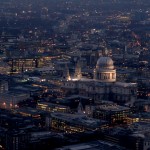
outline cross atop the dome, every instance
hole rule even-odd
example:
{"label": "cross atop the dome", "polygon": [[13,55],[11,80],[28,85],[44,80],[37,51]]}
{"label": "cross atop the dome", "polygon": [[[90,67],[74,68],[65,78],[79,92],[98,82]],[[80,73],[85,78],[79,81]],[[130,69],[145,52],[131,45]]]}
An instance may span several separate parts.
{"label": "cross atop the dome", "polygon": [[105,47],[102,51],[102,56],[108,57],[106,56],[108,56],[108,49],[106,48]]}

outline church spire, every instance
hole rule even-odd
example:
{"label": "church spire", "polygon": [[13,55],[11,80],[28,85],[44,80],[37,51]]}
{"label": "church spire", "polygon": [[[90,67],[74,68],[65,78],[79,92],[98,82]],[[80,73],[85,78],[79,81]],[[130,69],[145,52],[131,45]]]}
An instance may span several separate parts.
{"label": "church spire", "polygon": [[72,79],[70,77],[69,69],[67,64],[65,64],[65,68],[63,72],[63,79],[68,80]]}
{"label": "church spire", "polygon": [[82,76],[81,69],[80,60],[78,60],[76,66],[75,71],[75,75],[73,76],[79,80],[83,77]]}

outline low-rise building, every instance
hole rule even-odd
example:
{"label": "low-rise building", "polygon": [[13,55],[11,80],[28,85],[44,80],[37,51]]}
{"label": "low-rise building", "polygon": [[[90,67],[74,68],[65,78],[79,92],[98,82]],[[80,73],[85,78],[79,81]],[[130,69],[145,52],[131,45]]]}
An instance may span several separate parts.
{"label": "low-rise building", "polygon": [[62,113],[64,114],[60,113],[52,113],[51,116],[51,127],[56,130],[62,131],[68,133],[82,132],[87,131],[94,131],[103,129],[108,127],[108,123],[106,121],[102,120],[95,119],[84,116],[86,115],[80,114],[74,114]]}
{"label": "low-rise building", "polygon": [[9,91],[9,92],[2,94],[0,94],[1,99],[0,100],[0,108],[9,109],[17,108],[18,107],[18,103],[29,98],[31,96],[29,95],[31,94],[22,92],[16,91]]}
{"label": "low-rise building", "polygon": [[49,112],[69,112],[70,110],[71,109],[67,106],[56,104],[45,102],[38,102],[37,107],[37,109],[42,110]]}
{"label": "low-rise building", "polygon": [[104,104],[106,105],[101,105],[96,108],[93,113],[93,117],[99,119],[107,120],[110,124],[117,124],[117,123],[119,124],[126,123],[127,119],[127,115],[129,115],[131,111],[130,108],[122,106],[120,106],[116,104]]}

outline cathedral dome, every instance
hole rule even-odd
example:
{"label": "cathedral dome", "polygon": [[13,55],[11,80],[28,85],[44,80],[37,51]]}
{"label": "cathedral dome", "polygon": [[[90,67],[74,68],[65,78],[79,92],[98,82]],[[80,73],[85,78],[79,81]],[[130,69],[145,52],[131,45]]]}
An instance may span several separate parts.
{"label": "cathedral dome", "polygon": [[96,67],[98,69],[114,69],[114,67],[113,60],[109,57],[100,57],[97,62]]}
{"label": "cathedral dome", "polygon": [[96,67],[94,70],[94,79],[95,79],[101,82],[115,82],[116,80],[116,69],[114,67],[113,61],[110,57],[106,56],[104,57],[100,57],[97,62]]}

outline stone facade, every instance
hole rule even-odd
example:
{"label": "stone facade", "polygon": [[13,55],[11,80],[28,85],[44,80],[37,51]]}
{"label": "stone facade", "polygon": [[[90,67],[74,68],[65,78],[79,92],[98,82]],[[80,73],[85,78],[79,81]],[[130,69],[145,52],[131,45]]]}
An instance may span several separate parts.
{"label": "stone facade", "polygon": [[70,80],[64,80],[63,83],[62,88],[64,91],[64,93],[68,93],[67,92],[75,94],[76,93],[80,95],[85,96],[92,98],[97,102],[103,100],[108,100],[116,102],[119,104],[123,105],[125,104],[132,107],[137,98],[137,84],[133,83],[116,82],[116,70],[114,67],[112,59],[108,57],[102,57],[98,59],[96,67],[94,70],[94,79],[76,78],[74,78]]}

